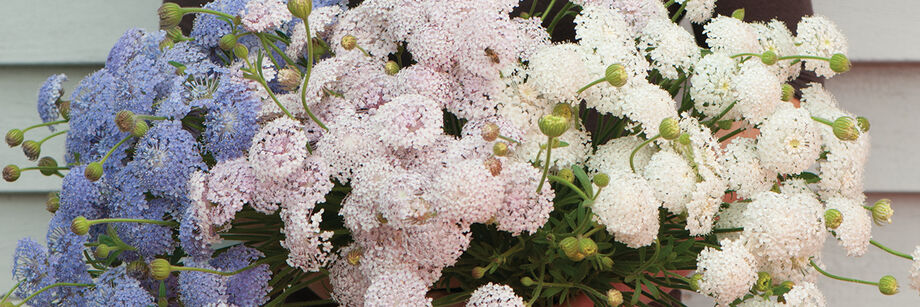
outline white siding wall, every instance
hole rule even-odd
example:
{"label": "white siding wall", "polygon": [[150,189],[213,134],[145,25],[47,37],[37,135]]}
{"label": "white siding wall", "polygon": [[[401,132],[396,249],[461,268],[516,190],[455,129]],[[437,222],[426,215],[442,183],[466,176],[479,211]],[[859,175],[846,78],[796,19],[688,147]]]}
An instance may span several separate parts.
{"label": "white siding wall", "polygon": [[[868,117],[872,122],[873,147],[866,175],[866,190],[873,192],[900,192],[896,194],[870,193],[869,199],[892,197],[896,213],[894,225],[875,228],[874,237],[899,250],[909,252],[920,242],[920,186],[920,160],[915,153],[920,152],[916,121],[920,116],[920,86],[920,19],[915,15],[920,5],[914,0],[867,1],[863,0],[814,0],[816,12],[832,18],[849,38],[853,70],[829,81],[827,85],[846,109]],[[99,68],[113,43],[125,30],[135,27],[156,29],[158,0],[107,1],[103,0],[40,0],[26,1],[0,0],[0,98],[0,132],[38,122],[34,103],[37,89],[48,75],[64,72],[70,77],[64,88],[69,92],[82,77]],[[888,256],[873,247],[863,258],[846,258],[834,242],[829,241],[825,258],[828,269],[842,275],[874,280],[882,274],[894,274],[902,283],[902,294],[884,298],[874,288],[823,279],[820,284],[831,306],[861,306],[876,305],[899,306],[920,305],[916,291],[907,288],[906,272],[910,262]],[[59,188],[60,181],[27,173],[16,183],[0,183],[0,267],[0,292],[13,286],[10,276],[11,257],[17,239],[28,236],[44,242],[46,224],[50,216],[44,209],[45,192]],[[26,164],[19,149],[0,149],[0,164]],[[61,157],[63,138],[45,143],[42,154]],[[692,306],[712,306],[712,301],[696,296],[686,302]],[[36,138],[47,135],[47,130],[37,129],[26,138]]]}

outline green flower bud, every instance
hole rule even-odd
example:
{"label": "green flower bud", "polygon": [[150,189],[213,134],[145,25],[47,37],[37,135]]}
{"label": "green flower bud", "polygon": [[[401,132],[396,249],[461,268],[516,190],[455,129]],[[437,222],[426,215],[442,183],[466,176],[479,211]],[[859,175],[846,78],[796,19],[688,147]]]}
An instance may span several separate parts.
{"label": "green flower bud", "polygon": [[132,136],[137,137],[141,137],[145,135],[149,129],[149,125],[145,121],[141,120],[137,121],[136,122],[134,128],[131,132]]}
{"label": "green flower bud", "polygon": [[504,156],[508,154],[509,148],[507,143],[503,142],[497,142],[493,144],[493,154],[497,156]]}
{"label": "green flower bud", "polygon": [[624,66],[619,64],[613,64],[608,66],[605,72],[605,78],[608,83],[616,87],[620,87],[626,84],[628,78],[628,74],[626,71]]}
{"label": "green flower bud", "polygon": [[699,286],[699,282],[700,282],[702,278],[702,274],[698,273],[695,274],[690,277],[689,287],[690,285],[691,290],[695,291],[699,291],[700,287]]}
{"label": "green flower bud", "polygon": [[871,210],[873,219],[876,224],[880,226],[884,223],[891,224],[891,218],[893,214],[893,210],[890,205],[891,202],[890,199],[881,199],[876,201]]}
{"label": "green flower bud", "polygon": [[895,294],[899,292],[899,288],[897,280],[891,275],[887,275],[882,277],[879,281],[878,285],[879,291],[883,294],[887,295],[891,295]]}
{"label": "green flower bud", "polygon": [[830,67],[834,72],[839,73],[843,73],[849,71],[851,67],[851,63],[845,55],[838,53],[831,56],[830,61]]}
{"label": "green flower bud", "polygon": [[48,176],[54,175],[57,171],[56,169],[58,165],[55,159],[48,156],[40,158],[38,162],[38,167],[41,167],[40,171],[43,175]]}
{"label": "green flower bud", "polygon": [[70,119],[71,104],[70,101],[61,101],[58,106],[59,113],[60,113],[63,119],[68,120]]}
{"label": "green flower bud", "polygon": [[787,290],[791,290],[795,285],[795,283],[791,281],[785,281],[781,283],[780,282],[780,286]]}
{"label": "green flower bud", "polygon": [[615,307],[619,306],[623,304],[624,300],[623,296],[621,292],[617,290],[612,288],[607,291],[607,302],[609,306]]}
{"label": "green flower bud", "polygon": [[690,139],[690,135],[687,133],[682,133],[678,138],[678,143],[682,144],[683,145],[690,145],[691,140]]}
{"label": "green flower bud", "polygon": [[105,244],[101,244],[97,246],[96,247],[94,251],[94,256],[98,259],[106,259],[112,250],[116,249]]}
{"label": "green flower bud", "polygon": [[557,176],[562,178],[563,179],[567,182],[571,183],[574,181],[575,177],[573,172],[571,169],[565,168],[566,169],[562,169],[558,172]]}
{"label": "green flower bud", "polygon": [[659,133],[661,137],[667,140],[672,140],[676,139],[680,136],[681,132],[678,120],[672,117],[667,117],[662,120],[659,126]]}
{"label": "green flower bud", "polygon": [[496,140],[499,135],[499,128],[496,124],[492,123],[486,123],[482,128],[481,135],[483,139],[487,142],[491,142],[495,140]]}
{"label": "green flower bud", "polygon": [[2,171],[2,175],[4,180],[8,182],[12,182],[17,181],[21,174],[21,171],[19,167],[15,165],[10,164],[5,166]]}
{"label": "green flower bud", "polygon": [[168,278],[172,270],[171,265],[166,259],[157,258],[150,262],[149,267],[151,274],[152,272],[152,277],[156,280],[164,280]]}
{"label": "green flower bud", "polygon": [[739,8],[741,9],[737,9],[732,12],[731,17],[739,20],[743,21],[745,16],[745,9],[743,8]]}
{"label": "green flower bud", "polygon": [[610,176],[605,173],[598,173],[598,174],[594,176],[592,180],[593,180],[594,184],[598,186],[599,187],[604,187],[608,185],[610,180]]}
{"label": "green flower bud", "polygon": [[544,135],[555,138],[560,136],[568,130],[569,123],[564,117],[556,115],[545,115],[539,119],[538,124],[539,128]]}
{"label": "green flower bud", "polygon": [[579,246],[579,252],[586,257],[591,256],[597,253],[598,248],[596,242],[589,238],[584,237],[578,240]]}
{"label": "green flower bud", "polygon": [[136,260],[130,262],[126,264],[126,273],[131,276],[140,277],[144,278],[149,277],[149,269],[147,264],[142,260]]}
{"label": "green flower bud", "polygon": [[762,53],[760,57],[763,64],[768,65],[772,65],[776,63],[778,59],[776,53],[771,50],[767,50]]}
{"label": "green flower bud", "polygon": [[91,181],[96,181],[102,177],[104,170],[102,165],[99,161],[95,161],[88,164],[85,168],[84,175],[87,179]]}
{"label": "green flower bud", "polygon": [[843,220],[843,215],[839,210],[835,209],[829,209],[824,212],[825,222],[825,226],[829,229],[835,229],[840,226]]}
{"label": "green flower bud", "polygon": [[606,270],[607,271],[612,270],[614,263],[613,259],[609,257],[605,256],[600,258],[600,265],[602,270]]}
{"label": "green flower bud", "polygon": [[766,272],[760,271],[762,272],[758,272],[758,278],[755,287],[756,290],[762,292],[766,291],[771,288],[772,283],[772,279],[770,274]]}
{"label": "green flower bud", "polygon": [[856,118],[857,122],[857,126],[859,127],[860,131],[864,133],[869,131],[870,127],[870,123],[868,119],[865,117],[859,116]]}
{"label": "green flower bud", "polygon": [[346,50],[350,50],[354,49],[357,45],[357,40],[355,36],[349,35],[345,35],[341,40],[341,46]]}
{"label": "green flower bud", "polygon": [[244,59],[248,57],[249,53],[248,49],[242,44],[237,43],[233,48],[233,52],[236,57]]}
{"label": "green flower bud", "polygon": [[78,216],[72,220],[71,227],[72,232],[78,235],[86,235],[91,225],[89,221],[83,216]]}
{"label": "green flower bud", "polygon": [[289,0],[287,6],[292,15],[296,17],[306,21],[311,13],[312,9],[312,0]]}
{"label": "green flower bud", "polygon": [[166,37],[170,40],[176,42],[184,40],[185,38],[184,34],[182,32],[181,28],[177,26],[178,27],[173,27],[165,30],[166,32]]}
{"label": "green flower bud", "polygon": [[237,44],[237,39],[236,35],[230,33],[223,36],[219,39],[218,44],[219,48],[223,50],[228,51],[232,50]]}
{"label": "green flower bud", "polygon": [[836,137],[841,140],[848,141],[856,140],[859,136],[859,131],[856,125],[857,125],[856,120],[850,117],[846,116],[842,116],[833,121],[833,132]]}
{"label": "green flower bud", "polygon": [[520,279],[521,284],[526,287],[530,287],[534,285],[535,285],[535,281],[532,278],[528,277],[525,276]]}
{"label": "green flower bud", "polygon": [[795,91],[794,87],[788,83],[784,83],[782,86],[782,91],[781,100],[784,101],[789,101],[794,97]]}
{"label": "green flower bud", "polygon": [[12,129],[10,130],[9,130],[5,137],[6,142],[10,147],[14,147],[19,145],[23,142],[24,138],[24,133],[19,129]]}
{"label": "green flower bud", "polygon": [[135,114],[131,111],[127,110],[122,110],[116,114],[115,118],[115,122],[120,131],[125,132],[129,132],[133,130],[135,125],[136,118]]}
{"label": "green flower bud", "polygon": [[297,89],[301,84],[302,79],[300,74],[296,69],[286,68],[279,71],[278,76],[280,86],[286,91],[293,91]]}
{"label": "green flower bud", "polygon": [[38,158],[41,153],[41,144],[35,141],[30,140],[23,142],[22,147],[23,152],[30,161],[34,161]]}
{"label": "green flower bud", "polygon": [[559,246],[568,258],[573,261],[581,261],[584,257],[584,255],[578,252],[579,248],[579,243],[577,238],[573,237],[567,237],[561,241],[560,240]]}
{"label": "green flower bud", "polygon": [[400,67],[398,63],[394,61],[390,60],[385,63],[384,68],[385,72],[389,75],[395,75],[400,71]]}
{"label": "green flower bud", "polygon": [[484,165],[490,172],[493,176],[498,176],[501,172],[502,169],[502,165],[501,161],[493,157],[490,157],[483,161]]}
{"label": "green flower bud", "polygon": [[528,19],[532,16],[527,12],[523,12],[520,14],[520,18],[524,19]]}
{"label": "green flower bud", "polygon": [[572,106],[566,103],[559,103],[554,106],[553,110],[552,115],[560,116],[564,118],[568,121],[571,121],[573,117],[573,111]]}
{"label": "green flower bud", "polygon": [[173,47],[175,43],[174,42],[174,41],[168,38],[164,38],[159,44],[159,50],[166,50]]}
{"label": "green flower bud", "polygon": [[158,10],[159,21],[160,29],[169,29],[178,26],[184,14],[183,10],[177,3],[164,2]]}
{"label": "green flower bud", "polygon": [[486,268],[478,266],[477,266],[473,268],[471,274],[474,279],[481,279],[486,273]]}
{"label": "green flower bud", "polygon": [[59,209],[60,205],[60,197],[58,192],[50,192],[46,201],[46,210],[50,212],[50,213],[54,213]]}

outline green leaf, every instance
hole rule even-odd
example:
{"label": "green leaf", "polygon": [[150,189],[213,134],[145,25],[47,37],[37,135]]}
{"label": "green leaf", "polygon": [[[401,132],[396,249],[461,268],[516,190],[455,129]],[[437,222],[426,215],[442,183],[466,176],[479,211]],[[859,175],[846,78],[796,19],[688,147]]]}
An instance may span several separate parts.
{"label": "green leaf", "polygon": [[573,166],[572,169],[575,176],[578,180],[582,186],[583,192],[590,196],[594,194],[593,191],[592,183],[589,179],[587,175],[582,168],[577,166]]}
{"label": "green leaf", "polygon": [[541,292],[540,297],[550,297],[555,295],[563,290],[563,288],[559,287],[549,287],[544,289],[542,293]]}
{"label": "green leaf", "polygon": [[642,279],[642,283],[648,288],[648,292],[652,297],[657,299],[661,297],[661,294],[658,288],[658,286],[651,282],[645,279]]}
{"label": "green leaf", "polygon": [[795,178],[799,178],[802,179],[806,181],[806,183],[811,184],[818,183],[821,179],[818,175],[810,172],[803,172],[799,174],[791,177]]}

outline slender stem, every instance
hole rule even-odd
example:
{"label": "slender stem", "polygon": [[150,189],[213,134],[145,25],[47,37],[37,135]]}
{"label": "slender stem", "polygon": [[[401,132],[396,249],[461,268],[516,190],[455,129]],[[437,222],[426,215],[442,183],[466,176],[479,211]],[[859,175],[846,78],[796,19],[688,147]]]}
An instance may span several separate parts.
{"label": "slender stem", "polygon": [[666,8],[673,4],[676,1],[674,0],[670,0],[664,4],[664,8],[665,6]]}
{"label": "slender stem", "polygon": [[304,74],[304,79],[303,83],[301,87],[301,101],[304,109],[307,114],[316,124],[322,128],[327,131],[329,130],[311,111],[308,106],[306,99],[306,95],[307,87],[311,73],[312,69],[313,61],[313,53],[312,40],[309,27],[308,20],[303,22],[307,38],[307,63],[306,70]]}
{"label": "slender stem", "polygon": [[500,135],[499,134],[498,138],[511,142],[519,144],[521,144],[522,143],[518,141],[510,138],[506,136]]}
{"label": "slender stem", "polygon": [[814,116],[811,117],[811,118],[816,121],[827,125],[831,127],[833,127],[834,123],[829,120]]}
{"label": "slender stem", "polygon": [[584,192],[579,188],[572,183],[560,177],[552,175],[548,175],[547,178],[552,181],[563,184],[573,190],[580,195],[583,199],[587,200],[592,199]]}
{"label": "slender stem", "polygon": [[53,121],[45,123],[37,124],[26,128],[21,131],[24,133],[32,129],[45,126],[49,126],[69,122],[69,120],[59,120],[57,121]]}
{"label": "slender stem", "polygon": [[44,138],[38,142],[36,142],[40,145],[44,143],[46,141],[56,136],[67,133],[69,130],[69,129],[67,130],[63,130],[52,134]]}
{"label": "slender stem", "polygon": [[712,229],[712,233],[724,233],[739,232],[744,231],[744,228],[742,227],[738,227],[736,228],[732,228],[716,229]]}
{"label": "slender stem", "polygon": [[145,115],[135,115],[135,118],[139,119],[148,120],[166,120],[169,118],[161,116]]}
{"label": "slender stem", "polygon": [[50,167],[35,166],[31,167],[21,168],[20,171],[37,170],[66,170],[70,169],[70,168],[66,166]]}
{"label": "slender stem", "polygon": [[551,0],[549,4],[541,16],[541,19],[545,20],[555,3],[557,1],[555,0]]}
{"label": "slender stem", "polygon": [[590,83],[579,89],[576,93],[577,94],[579,94],[590,87],[600,83],[606,81],[606,77],[602,77]]}
{"label": "slender stem", "polygon": [[553,32],[555,27],[561,19],[565,16],[570,13],[575,13],[567,11],[574,5],[571,3],[566,3],[563,7],[563,8],[558,11],[551,22],[547,30],[550,34],[551,36]]}
{"label": "slender stem", "polygon": [[256,267],[257,266],[271,262],[286,256],[287,255],[277,255],[259,260],[247,266],[234,271],[229,271],[227,272],[195,267],[175,266],[170,266],[172,271],[196,271],[210,273],[219,275],[224,276],[230,276],[238,274],[246,271]]}
{"label": "slender stem", "polygon": [[637,146],[630,154],[629,161],[631,169],[635,174],[634,160],[634,157],[637,152],[648,144],[660,137],[660,134],[656,134],[656,135]]}
{"label": "slender stem", "polygon": [[710,126],[714,124],[723,117],[736,105],[737,101],[733,101],[715,117],[709,121],[704,125],[709,126]]}
{"label": "slender stem", "polygon": [[0,304],[7,302],[12,293],[25,281],[23,280],[21,281],[20,281],[3,296],[1,300],[0,298]]}
{"label": "slender stem", "polygon": [[876,282],[867,281],[856,279],[843,277],[831,274],[823,270],[815,264],[813,260],[809,260],[812,267],[822,274],[830,278],[838,280],[851,282],[864,284],[877,286],[879,284]]}
{"label": "slender stem", "polygon": [[914,259],[913,257],[907,254],[896,251],[874,240],[870,240],[870,243],[875,246],[893,255],[913,261]]}
{"label": "slender stem", "polygon": [[718,141],[720,143],[742,132],[746,130],[746,128],[742,127],[741,127],[719,138]]}
{"label": "slender stem", "polygon": [[598,225],[594,227],[589,231],[583,235],[583,236],[587,237],[592,235],[598,231],[604,229],[604,226],[600,225]]}
{"label": "slender stem", "polygon": [[[276,45],[272,42],[268,42],[267,45],[277,53],[287,62],[289,66],[296,68],[296,62],[292,59]],[[268,38],[264,38],[264,36],[258,34],[257,32],[257,36],[259,36],[261,40],[262,39],[268,40]],[[313,44],[309,44],[310,47]]]}
{"label": "slender stem", "polygon": [[268,46],[274,44],[269,43],[265,37],[260,35],[256,32],[256,37],[258,38],[264,52],[266,52],[267,56],[275,67],[279,70],[283,68],[283,67],[279,65],[275,58],[272,54],[272,49]]}
{"label": "slender stem", "polygon": [[100,164],[104,164],[106,160],[110,157],[113,152],[132,136],[129,135],[121,140],[107,152],[105,156],[100,160]]}
{"label": "slender stem", "polygon": [[546,148],[546,158],[544,162],[544,168],[542,176],[539,184],[536,191],[537,195],[542,193],[542,188],[547,177],[550,163],[551,153],[552,148],[555,137],[548,137],[548,140]]}
{"label": "slender stem", "polygon": [[91,225],[106,223],[110,223],[129,222],[138,223],[153,224],[165,226],[178,226],[179,224],[173,221],[167,221],[144,219],[117,218],[108,218],[104,219],[88,220],[90,226]]}
{"label": "slender stem", "polygon": [[674,15],[672,16],[671,21],[673,22],[677,22],[678,18],[680,17],[687,5],[689,1],[683,1],[683,2],[680,7],[676,10]]}
{"label": "slender stem", "polygon": [[735,58],[743,56],[753,56],[760,57],[761,55],[762,54],[754,53],[741,53],[733,55],[732,54],[731,58]]}
{"label": "slender stem", "polygon": [[362,51],[363,54],[368,57],[372,57],[366,50],[359,45],[356,44],[355,47],[361,51]]}
{"label": "slender stem", "polygon": [[[284,114],[292,119],[296,120],[296,118],[282,105],[266,82],[262,74],[261,65],[254,68],[258,70],[258,78],[257,82],[261,84],[269,95],[270,97],[283,112]],[[251,64],[250,67],[254,67]]]}
{"label": "slender stem", "polygon": [[822,57],[818,56],[802,55],[789,55],[791,56],[786,56],[778,57],[777,60],[782,60],[803,59],[810,59],[819,60],[830,61],[830,58]]}
{"label": "slender stem", "polygon": [[73,283],[55,283],[42,288],[31,295],[22,300],[20,303],[13,305],[15,307],[21,306],[27,302],[34,297],[43,292],[52,288],[62,286],[73,286],[88,287],[95,286],[95,284]]}
{"label": "slender stem", "polygon": [[592,200],[596,200],[600,193],[603,189],[603,187],[599,187],[597,191],[592,199]]}
{"label": "slender stem", "polygon": [[235,16],[229,15],[229,14],[213,10],[201,8],[187,7],[183,7],[182,10],[183,10],[183,14],[194,13],[203,13],[216,15],[228,18],[232,21],[235,19]]}
{"label": "slender stem", "polygon": [[537,0],[533,0],[532,3],[531,7],[528,12],[529,18],[531,18],[535,16],[533,15],[536,7],[537,2],[538,2]]}

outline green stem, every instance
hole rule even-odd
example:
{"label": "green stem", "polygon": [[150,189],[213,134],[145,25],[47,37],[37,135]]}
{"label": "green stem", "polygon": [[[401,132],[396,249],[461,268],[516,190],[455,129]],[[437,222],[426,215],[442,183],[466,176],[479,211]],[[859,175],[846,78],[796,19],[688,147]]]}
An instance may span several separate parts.
{"label": "green stem", "polygon": [[282,110],[285,115],[292,119],[296,120],[296,118],[282,105],[266,82],[263,76],[263,71],[262,73],[261,65],[255,66],[251,65],[247,58],[246,60],[247,64],[252,68],[257,70],[257,74],[258,80],[255,80],[260,84],[261,84],[266,91],[279,108]]}
{"label": "green stem", "polygon": [[875,246],[893,255],[913,261],[913,257],[907,254],[896,251],[874,240],[870,240],[870,243]]}
{"label": "green stem", "polygon": [[720,143],[742,132],[746,130],[747,129],[743,127],[735,130],[719,138],[718,141]]}
{"label": "green stem", "polygon": [[778,57],[777,60],[782,60],[803,59],[808,59],[819,60],[830,61],[830,58],[822,57],[818,56],[802,55],[789,55],[791,56],[786,56]]}
{"label": "green stem", "polygon": [[49,126],[63,123],[67,123],[70,121],[68,120],[57,120],[59,121],[55,121],[44,123],[38,124],[31,126],[28,127],[22,130],[22,134],[32,129],[41,127],[45,126]]}
{"label": "green stem", "polygon": [[355,47],[361,51],[362,51],[363,54],[368,57],[372,57],[365,49],[360,46],[356,44]]}
{"label": "green stem", "polygon": [[835,126],[834,125],[832,121],[818,117],[814,116],[811,116],[812,119],[818,122],[822,123],[831,127]]}
{"label": "green stem", "polygon": [[67,170],[71,168],[67,167],[68,166],[49,167],[34,166],[32,167],[21,168],[20,171],[37,170]]}
{"label": "green stem", "polygon": [[7,302],[12,293],[25,281],[23,280],[24,281],[20,281],[3,296],[1,300],[0,298],[0,304]]}
{"label": "green stem", "polygon": [[656,134],[656,135],[637,146],[630,154],[629,159],[629,163],[632,171],[635,173],[634,161],[634,157],[637,152],[648,144],[657,139],[660,137],[660,134]]}
{"label": "green stem", "polygon": [[215,274],[223,276],[230,276],[238,274],[246,271],[256,267],[257,266],[271,262],[281,258],[286,257],[287,256],[283,254],[261,259],[247,266],[234,271],[225,272],[202,268],[193,267],[177,266],[170,266],[172,271],[196,271]]}
{"label": "green stem", "polygon": [[548,140],[546,148],[546,159],[544,162],[544,168],[542,177],[536,191],[537,195],[542,193],[542,188],[547,177],[549,168],[551,155],[551,151],[553,146],[554,137],[548,137]]}
{"label": "green stem", "polygon": [[575,6],[571,3],[566,3],[561,10],[558,11],[547,29],[548,33],[552,34],[555,28],[555,27],[561,19],[570,13],[575,14],[575,12],[573,12],[567,11],[573,6]]}
{"label": "green stem", "polygon": [[672,16],[671,21],[673,22],[677,22],[678,19],[681,15],[685,9],[687,5],[690,1],[683,1],[683,2],[680,7],[676,10],[674,15]]}
{"label": "green stem", "polygon": [[176,222],[172,221],[167,221],[144,219],[117,218],[106,218],[104,219],[88,220],[90,226],[91,225],[106,223],[112,223],[129,222],[138,223],[153,224],[165,226],[169,226],[174,227],[180,225]]}
{"label": "green stem", "polygon": [[744,231],[744,228],[742,227],[735,227],[737,228],[732,228],[716,229],[712,229],[712,233],[727,233]]}
{"label": "green stem", "polygon": [[551,0],[549,4],[541,16],[541,19],[545,20],[555,3],[557,1],[555,0]]}
{"label": "green stem", "polygon": [[69,129],[67,130],[63,130],[52,134],[42,139],[38,142],[36,142],[40,145],[44,143],[46,141],[56,136],[67,133],[69,130]]}
{"label": "green stem", "polygon": [[867,281],[839,276],[831,274],[823,270],[815,264],[813,260],[809,260],[812,267],[822,274],[830,278],[843,281],[858,283],[870,285],[878,286],[878,283],[876,282]]}
{"label": "green stem", "polygon": [[303,83],[301,87],[301,101],[304,109],[307,114],[316,124],[322,128],[327,131],[329,130],[311,111],[308,106],[306,99],[306,95],[307,87],[311,73],[312,69],[313,61],[313,53],[312,40],[311,36],[308,21],[303,22],[307,38],[307,63],[306,70],[304,74],[304,79]]}
{"label": "green stem", "polygon": [[532,3],[531,7],[528,12],[529,18],[531,18],[535,16],[533,15],[535,11],[536,5],[538,1],[537,0],[533,0]]}
{"label": "green stem", "polygon": [[754,53],[741,53],[733,55],[732,54],[731,58],[735,58],[743,56],[753,56],[760,57],[761,55],[762,54]]}
{"label": "green stem", "polygon": [[105,162],[118,147],[119,147],[130,138],[133,137],[129,135],[121,140],[113,146],[99,162],[101,163],[99,164],[104,164]]}
{"label": "green stem", "polygon": [[73,286],[88,287],[95,286],[95,284],[73,283],[55,283],[42,288],[31,295],[22,300],[20,303],[13,305],[15,307],[21,306],[27,302],[34,297],[43,292],[52,288],[62,286]]}
{"label": "green stem", "polygon": [[145,115],[135,115],[135,118],[139,119],[148,120],[166,120],[169,118],[161,116]]}
{"label": "green stem", "polygon": [[[289,66],[297,68],[296,67],[296,61],[293,60],[276,45],[275,44],[271,42],[267,44],[286,61],[289,65]],[[264,39],[268,40],[268,37]],[[309,44],[310,47],[313,44]]]}
{"label": "green stem", "polygon": [[520,144],[522,143],[518,141],[502,135],[499,135],[498,138],[511,142],[518,144]]}
{"label": "green stem", "polygon": [[581,93],[585,90],[593,86],[602,82],[606,81],[606,77],[602,77],[598,79],[594,81],[593,81],[581,88],[576,92],[576,94],[580,94]]}
{"label": "green stem", "polygon": [[579,188],[572,183],[560,177],[552,175],[548,175],[547,178],[552,181],[563,184],[573,190],[580,195],[583,199],[588,200],[592,199],[584,192]]}
{"label": "green stem", "polygon": [[603,225],[598,225],[594,227],[589,231],[582,236],[587,237],[588,237],[601,230],[605,228],[604,227]]}
{"label": "green stem", "polygon": [[723,117],[736,105],[737,101],[733,101],[715,117],[709,121],[704,124],[707,126],[711,126],[714,124]]}
{"label": "green stem", "polygon": [[668,1],[664,4],[664,8],[665,6],[666,8],[673,4],[676,1],[674,0],[670,0]]}
{"label": "green stem", "polygon": [[194,13],[202,13],[211,14],[228,18],[232,21],[235,20],[235,16],[230,15],[225,13],[213,10],[201,8],[185,7],[182,8],[183,14]]}

